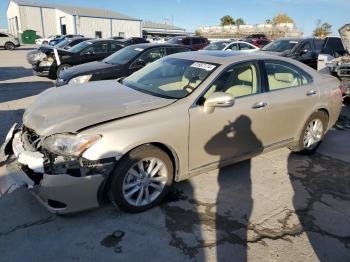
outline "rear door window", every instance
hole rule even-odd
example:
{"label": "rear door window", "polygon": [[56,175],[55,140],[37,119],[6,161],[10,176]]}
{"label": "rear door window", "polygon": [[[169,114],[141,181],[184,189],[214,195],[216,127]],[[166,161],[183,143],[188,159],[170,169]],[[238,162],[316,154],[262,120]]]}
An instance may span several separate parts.
{"label": "rear door window", "polygon": [[111,43],[110,47],[110,51],[113,52],[115,52],[119,50],[124,47],[123,45],[115,43]]}
{"label": "rear door window", "polygon": [[293,65],[286,62],[278,61],[264,61],[267,78],[270,92],[271,91],[283,89],[305,85],[309,84],[312,80],[310,76],[306,73],[300,69]]}
{"label": "rear door window", "polygon": [[0,33],[0,37],[8,37],[6,34]]}
{"label": "rear door window", "polygon": [[239,43],[240,50],[248,50],[253,49],[255,48],[247,44],[243,43]]}
{"label": "rear door window", "polygon": [[160,48],[154,48],[150,50],[147,51],[140,56],[135,62],[136,63],[142,62],[145,66],[146,65],[155,61],[165,56],[166,56],[165,50],[166,49],[162,47]]}

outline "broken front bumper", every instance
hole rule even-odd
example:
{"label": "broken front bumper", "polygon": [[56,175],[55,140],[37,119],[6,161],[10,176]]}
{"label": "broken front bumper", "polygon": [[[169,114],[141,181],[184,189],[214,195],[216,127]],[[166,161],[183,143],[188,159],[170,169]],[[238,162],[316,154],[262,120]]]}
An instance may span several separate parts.
{"label": "broken front bumper", "polygon": [[76,212],[97,207],[99,206],[99,196],[104,184],[107,175],[97,174],[76,177],[69,174],[46,174],[44,166],[45,158],[43,154],[26,150],[21,136],[22,132],[15,125],[8,134],[5,143],[1,148],[4,151],[3,156],[7,153],[10,145],[12,148],[12,152],[17,161],[17,172],[13,172],[10,168],[8,173],[16,183],[20,186],[26,185],[42,204],[51,212],[62,214]]}

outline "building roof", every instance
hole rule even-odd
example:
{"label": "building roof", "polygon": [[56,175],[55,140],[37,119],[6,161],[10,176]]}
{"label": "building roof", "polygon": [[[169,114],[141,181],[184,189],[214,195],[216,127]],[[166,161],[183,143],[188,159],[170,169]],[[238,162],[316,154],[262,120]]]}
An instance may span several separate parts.
{"label": "building roof", "polygon": [[48,8],[58,9],[66,13],[73,15],[92,17],[103,18],[108,18],[124,20],[128,20],[143,21],[140,19],[132,17],[119,13],[104,9],[93,8],[79,7],[58,4],[46,3],[29,0],[10,0],[15,3],[16,3],[21,6],[28,6]]}
{"label": "building roof", "polygon": [[185,29],[172,25],[167,24],[155,23],[149,21],[145,21],[143,24],[143,28],[146,29],[154,29],[171,30],[180,30],[185,31]]}

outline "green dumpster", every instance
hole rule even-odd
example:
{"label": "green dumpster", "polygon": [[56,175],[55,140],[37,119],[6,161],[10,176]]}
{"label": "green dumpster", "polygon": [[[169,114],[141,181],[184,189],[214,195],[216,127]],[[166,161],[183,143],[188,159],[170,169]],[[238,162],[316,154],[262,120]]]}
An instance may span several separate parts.
{"label": "green dumpster", "polygon": [[35,44],[36,35],[36,31],[32,30],[25,30],[21,35],[21,37],[20,37],[23,44]]}

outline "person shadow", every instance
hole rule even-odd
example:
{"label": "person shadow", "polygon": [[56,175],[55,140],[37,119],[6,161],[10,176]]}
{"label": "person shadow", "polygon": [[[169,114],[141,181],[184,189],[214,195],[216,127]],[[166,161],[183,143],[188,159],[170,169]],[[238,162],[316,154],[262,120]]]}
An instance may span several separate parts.
{"label": "person shadow", "polygon": [[[233,122],[228,123],[220,132],[215,135],[206,143],[205,148],[206,152],[211,155],[219,156],[219,162],[218,183],[219,189],[216,200],[215,224],[216,236],[216,251],[217,261],[247,261],[247,239],[249,219],[252,211],[253,201],[251,194],[252,189],[250,173],[251,173],[251,159],[232,165],[222,168],[235,160],[239,161],[242,156],[247,156],[252,157],[262,152],[263,148],[263,144],[252,130],[251,125],[251,119],[245,115],[241,115]],[[228,221],[227,217],[231,218]]]}

